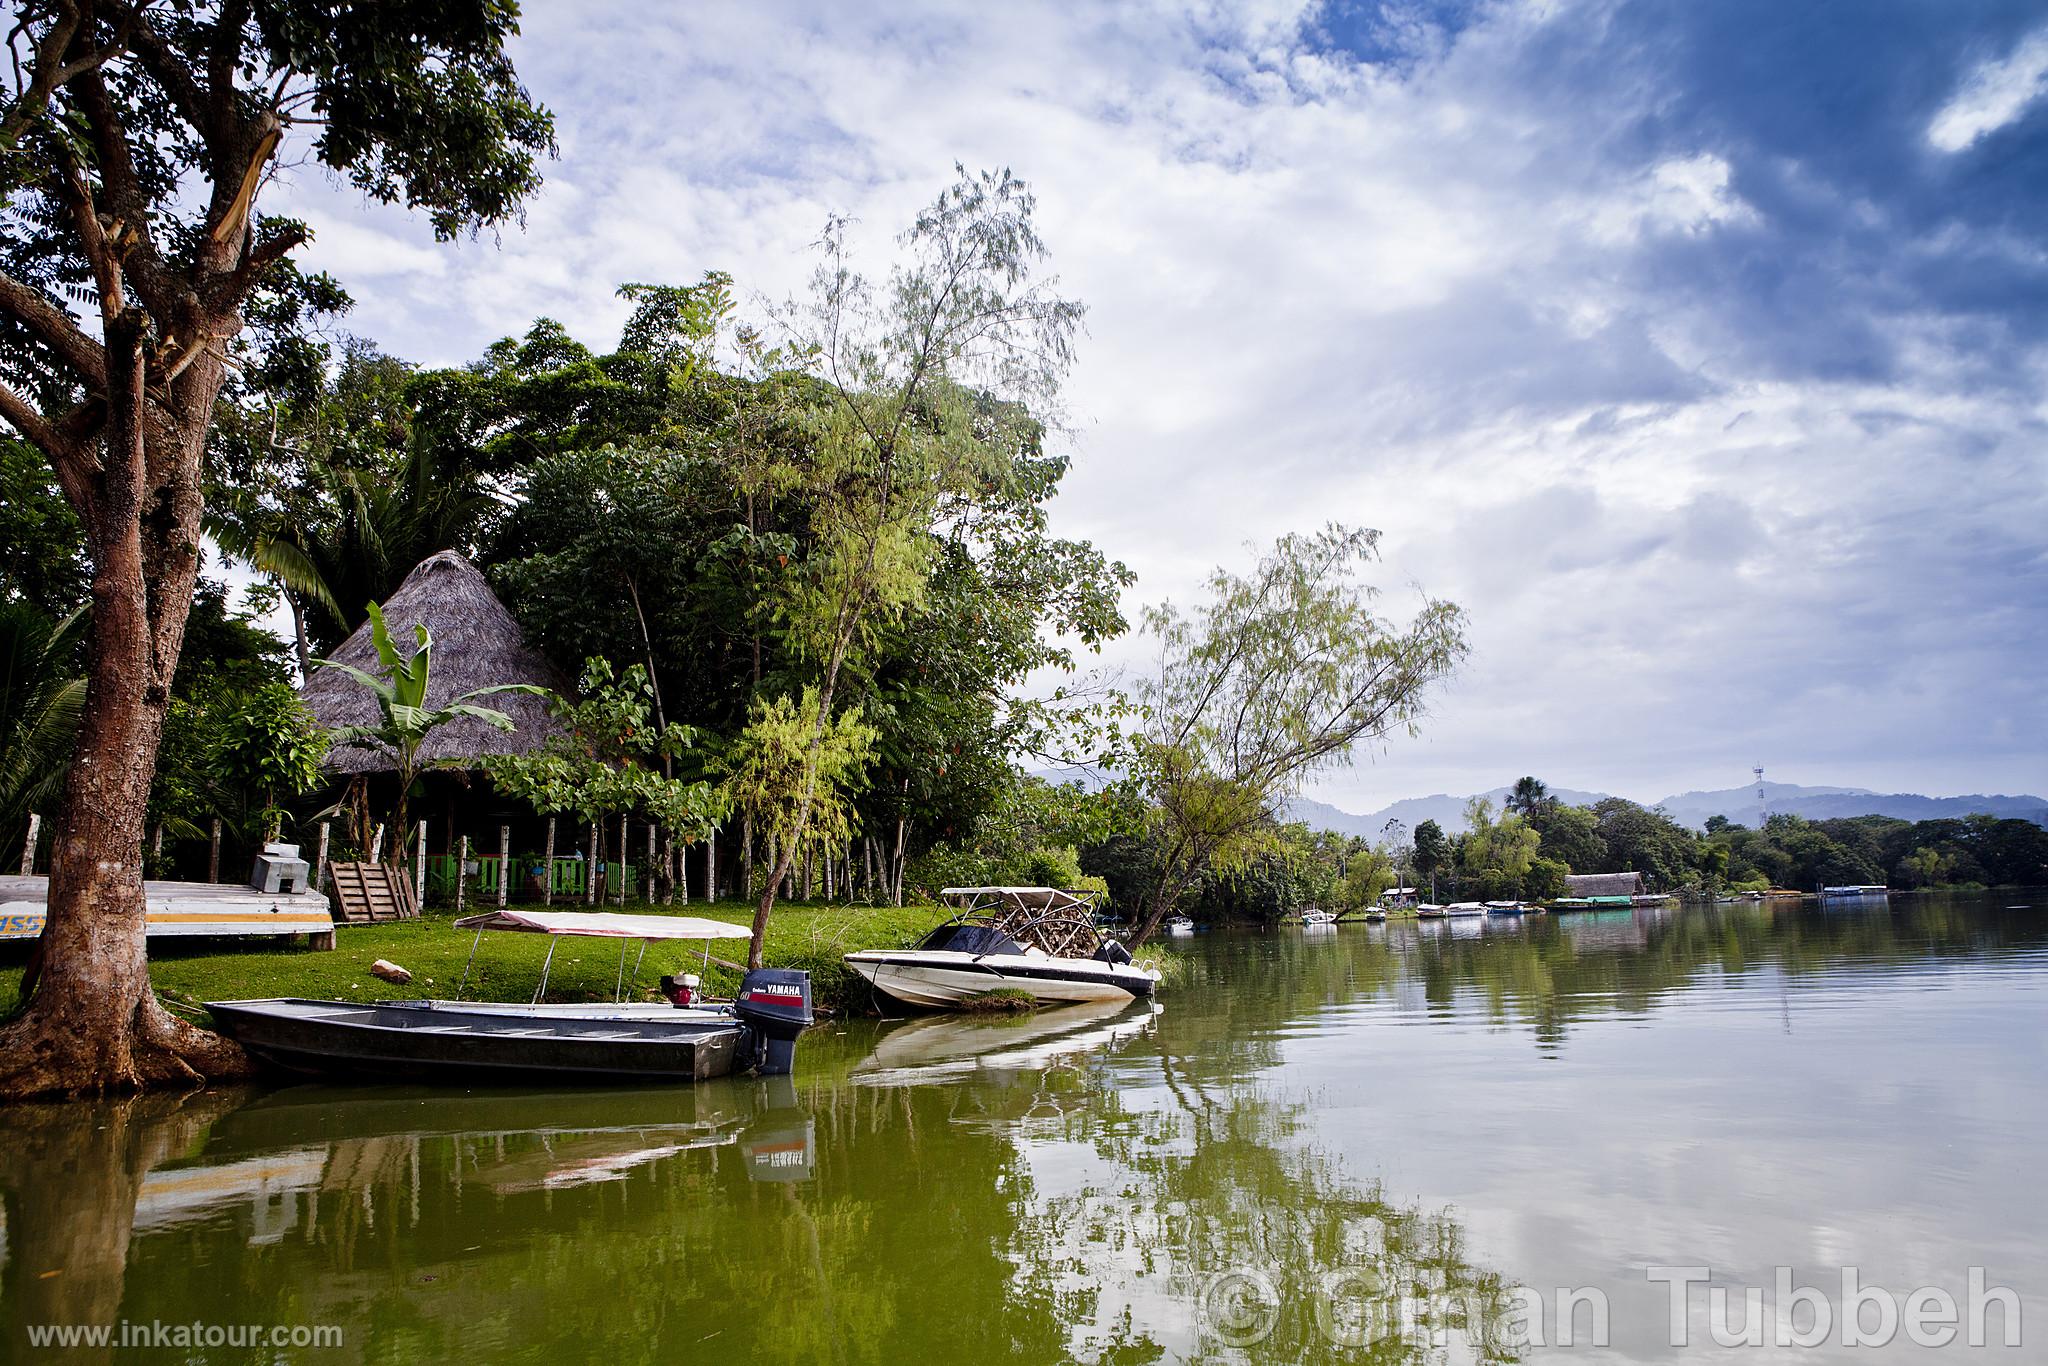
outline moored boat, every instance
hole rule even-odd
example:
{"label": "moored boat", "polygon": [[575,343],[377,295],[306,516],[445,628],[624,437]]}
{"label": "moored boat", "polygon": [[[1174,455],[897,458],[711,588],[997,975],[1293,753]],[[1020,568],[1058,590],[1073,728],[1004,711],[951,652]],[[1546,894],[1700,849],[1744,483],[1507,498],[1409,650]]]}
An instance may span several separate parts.
{"label": "moored boat", "polygon": [[[742,1072],[779,1076],[792,1070],[796,1039],[813,1020],[808,973],[768,968],[745,973],[737,998],[729,1003],[698,1000],[688,984],[677,992],[682,1004],[627,1003],[626,949],[637,938],[643,960],[648,942],[747,936],[746,928],[687,916],[500,911],[456,922],[466,929],[507,930],[553,936],[539,989],[529,1003],[405,1000],[363,1002],[282,998],[213,1002],[208,1006],[219,1026],[256,1056],[290,1070],[388,1080],[405,1077],[460,1081],[687,1082]],[[615,938],[622,941],[617,1001],[590,1005],[540,1003],[559,937]]]}
{"label": "moored boat", "polygon": [[1160,978],[1157,970],[1136,964],[1121,942],[1101,937],[1091,921],[1091,893],[1032,887],[945,888],[941,901],[961,908],[957,916],[932,930],[912,949],[862,951],[845,955],[844,961],[883,992],[903,1004],[932,1009],[957,1007],[970,998],[1005,989],[1026,991],[1040,1004],[1127,1000],[1151,996]]}
{"label": "moored boat", "polygon": [[1334,926],[1337,920],[1336,915],[1326,910],[1312,907],[1302,912],[1301,921],[1304,927],[1323,927]]}
{"label": "moored boat", "polygon": [[1169,918],[1165,923],[1165,927],[1168,933],[1175,936],[1192,935],[1195,929],[1194,921],[1183,915],[1176,915]]}
{"label": "moored boat", "polygon": [[1448,904],[1443,908],[1446,915],[1452,917],[1480,916],[1486,914],[1487,907],[1482,903],[1476,902],[1457,902]]}
{"label": "moored boat", "polygon": [[1448,913],[1446,906],[1430,903],[1420,903],[1416,908],[1417,919],[1435,919],[1444,918]]}

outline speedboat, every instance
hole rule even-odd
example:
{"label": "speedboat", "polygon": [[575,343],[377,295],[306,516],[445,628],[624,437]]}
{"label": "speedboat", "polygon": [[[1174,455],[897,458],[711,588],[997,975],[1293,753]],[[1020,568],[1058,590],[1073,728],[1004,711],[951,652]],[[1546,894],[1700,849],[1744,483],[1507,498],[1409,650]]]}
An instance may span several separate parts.
{"label": "speedboat", "polygon": [[[437,1000],[334,1001],[288,998],[211,1002],[209,1008],[220,1027],[258,1057],[289,1070],[373,1078],[584,1082],[697,1081],[743,1071],[770,1077],[791,1072],[797,1036],[813,1022],[809,974],[795,969],[759,969],[744,974],[737,997],[728,1003],[698,999],[688,977],[668,1003],[629,1003],[625,953],[634,939],[642,944],[635,975],[651,941],[748,937],[748,928],[714,920],[664,915],[501,910],[456,921],[457,927],[477,929],[471,965],[486,929],[551,935],[540,984],[529,1002]],[[563,936],[620,939],[620,966],[614,1002],[592,1004],[542,1003],[555,950]]]}
{"label": "speedboat", "polygon": [[1475,902],[1458,902],[1448,904],[1443,908],[1446,915],[1454,917],[1480,916],[1486,914],[1487,908],[1483,903]]}
{"label": "speedboat", "polygon": [[1309,908],[1302,913],[1301,922],[1304,927],[1323,927],[1334,926],[1337,920],[1336,915],[1326,910],[1319,908]]}
{"label": "speedboat", "polygon": [[1195,929],[1195,924],[1191,919],[1183,915],[1174,915],[1165,922],[1165,927],[1168,933],[1175,936],[1192,935]]}
{"label": "speedboat", "polygon": [[1159,970],[1136,964],[1122,943],[1101,936],[1092,922],[1091,893],[1032,887],[944,888],[941,902],[959,908],[959,913],[927,934],[913,949],[855,951],[843,960],[878,989],[904,1005],[945,1010],[996,990],[1028,992],[1038,1004],[1131,1000],[1151,996],[1160,978]]}

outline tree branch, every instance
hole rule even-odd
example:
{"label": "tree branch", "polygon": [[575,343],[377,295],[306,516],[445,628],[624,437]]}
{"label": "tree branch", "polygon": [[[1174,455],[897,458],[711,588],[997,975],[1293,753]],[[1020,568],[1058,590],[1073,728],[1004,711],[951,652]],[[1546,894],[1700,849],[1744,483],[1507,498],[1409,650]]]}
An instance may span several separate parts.
{"label": "tree branch", "polygon": [[47,299],[40,291],[0,270],[0,310],[23,324],[83,380],[88,389],[104,395],[107,383],[105,354],[102,347],[85,333],[71,317]]}

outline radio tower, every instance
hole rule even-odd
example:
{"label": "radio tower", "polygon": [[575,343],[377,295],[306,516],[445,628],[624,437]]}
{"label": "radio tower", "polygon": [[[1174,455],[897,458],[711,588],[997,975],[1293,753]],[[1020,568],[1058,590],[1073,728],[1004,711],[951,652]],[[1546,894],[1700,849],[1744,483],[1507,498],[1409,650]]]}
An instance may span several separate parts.
{"label": "radio tower", "polygon": [[1763,765],[1759,763],[1753,768],[1757,789],[1756,793],[1758,802],[1758,830],[1762,829],[1767,819],[1766,794],[1764,780],[1765,770]]}

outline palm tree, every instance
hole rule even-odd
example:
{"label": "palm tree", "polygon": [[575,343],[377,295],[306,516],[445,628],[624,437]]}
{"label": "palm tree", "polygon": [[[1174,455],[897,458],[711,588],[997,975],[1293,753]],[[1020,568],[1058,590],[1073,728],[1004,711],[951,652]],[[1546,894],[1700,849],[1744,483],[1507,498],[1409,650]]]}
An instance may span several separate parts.
{"label": "palm tree", "polygon": [[478,720],[509,733],[516,725],[504,712],[475,704],[475,698],[516,692],[545,697],[547,690],[531,684],[501,684],[472,689],[438,708],[426,707],[431,664],[432,638],[425,624],[416,625],[417,650],[409,656],[401,653],[389,634],[381,607],[373,601],[366,608],[381,669],[375,674],[329,659],[313,661],[313,666],[340,670],[370,690],[377,703],[381,719],[378,725],[337,727],[332,733],[333,744],[381,748],[391,755],[397,775],[398,789],[393,819],[393,852],[400,862],[409,831],[407,820],[410,790],[425,766],[420,759],[420,750],[434,729],[463,717]]}
{"label": "palm tree", "polygon": [[1533,816],[1548,806],[1550,800],[1547,785],[1531,776],[1522,776],[1515,784],[1503,804],[1507,810],[1525,817]]}
{"label": "palm tree", "polygon": [[54,623],[29,603],[0,603],[0,829],[18,830],[32,811],[50,811],[61,795],[80,719],[86,685],[76,670],[87,618],[82,608]]}

